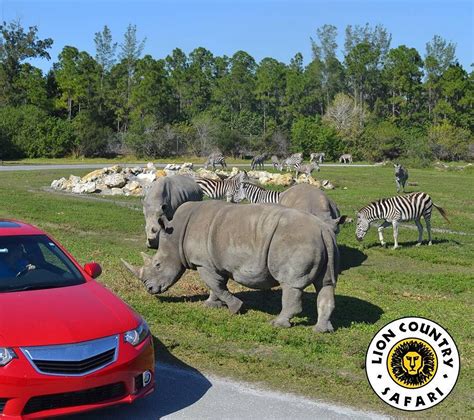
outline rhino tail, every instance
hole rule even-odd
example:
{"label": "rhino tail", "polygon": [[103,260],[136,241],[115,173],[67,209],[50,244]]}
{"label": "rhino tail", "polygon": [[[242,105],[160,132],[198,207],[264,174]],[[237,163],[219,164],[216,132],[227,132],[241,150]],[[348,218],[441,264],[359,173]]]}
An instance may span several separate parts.
{"label": "rhino tail", "polygon": [[324,230],[322,236],[323,241],[326,249],[327,259],[326,273],[324,277],[325,283],[327,283],[329,279],[330,281],[335,288],[339,272],[340,262],[340,257],[338,247],[336,241],[335,236],[332,232]]}

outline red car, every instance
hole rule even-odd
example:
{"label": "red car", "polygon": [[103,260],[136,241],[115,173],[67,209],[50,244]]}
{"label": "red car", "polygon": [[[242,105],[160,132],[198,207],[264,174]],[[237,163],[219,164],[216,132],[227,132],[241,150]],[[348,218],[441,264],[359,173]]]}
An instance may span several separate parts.
{"label": "red car", "polygon": [[61,245],[36,227],[14,220],[0,220],[0,418],[15,419],[33,419],[79,412],[121,403],[129,403],[152,392],[154,388],[154,354],[152,337],[145,321],[121,300],[93,279],[102,274],[98,263],[89,263],[82,268]]}

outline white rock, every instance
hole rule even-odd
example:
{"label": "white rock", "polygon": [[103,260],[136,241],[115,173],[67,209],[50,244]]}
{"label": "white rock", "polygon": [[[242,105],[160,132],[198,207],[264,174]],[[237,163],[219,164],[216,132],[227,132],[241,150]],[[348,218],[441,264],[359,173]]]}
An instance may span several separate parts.
{"label": "white rock", "polygon": [[62,190],[66,188],[65,186],[66,180],[67,182],[66,178],[63,177],[57,180],[53,180],[51,184],[51,188],[58,190]]}
{"label": "white rock", "polygon": [[154,173],[141,173],[143,174],[138,174],[137,177],[138,183],[139,181],[142,185],[144,184],[153,182],[156,178],[156,174]]}
{"label": "white rock", "polygon": [[153,162],[148,162],[146,166],[147,171],[156,171],[156,168]]}
{"label": "white rock", "polygon": [[92,193],[96,191],[96,183],[94,182],[86,182],[84,183],[79,183],[74,185],[72,189],[72,192],[77,194],[88,193]]}
{"label": "white rock", "polygon": [[120,173],[116,173],[114,174],[108,175],[104,177],[103,182],[106,185],[111,188],[121,188],[126,184],[126,180],[124,175]]}

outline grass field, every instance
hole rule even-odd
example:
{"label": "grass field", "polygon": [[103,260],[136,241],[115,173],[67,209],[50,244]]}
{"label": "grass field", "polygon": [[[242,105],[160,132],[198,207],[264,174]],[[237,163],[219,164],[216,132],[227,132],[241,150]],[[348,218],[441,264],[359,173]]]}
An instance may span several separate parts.
{"label": "grass field", "polygon": [[[233,283],[231,287],[245,303],[248,310],[244,315],[231,316],[226,310],[204,308],[202,303],[208,292],[195,272],[189,272],[168,292],[157,298],[148,295],[138,280],[132,277],[120,264],[121,257],[137,264],[141,262],[139,252],[145,250],[144,222],[139,199],[133,198],[91,200],[83,197],[47,193],[41,189],[55,179],[69,175],[71,171],[52,171],[0,173],[0,216],[23,219],[45,229],[66,246],[82,264],[94,259],[102,264],[104,273],[99,280],[119,295],[145,317],[157,339],[157,355],[160,360],[178,360],[199,370],[262,383],[277,389],[299,393],[313,398],[375,410],[395,416],[408,416],[381,403],[369,387],[363,367],[365,352],[372,337],[383,325],[396,318],[413,315],[427,317],[442,324],[456,340],[461,356],[461,372],[456,388],[446,400],[433,409],[410,417],[473,418],[473,334],[474,224],[473,173],[459,171],[445,172],[411,169],[410,180],[419,184],[407,190],[421,190],[430,194],[435,202],[446,210],[451,221],[449,226],[435,210],[432,219],[433,228],[448,229],[454,233],[434,233],[433,246],[414,247],[417,236],[416,230],[401,227],[399,237],[402,248],[397,250],[383,249],[377,244],[376,228],[371,228],[361,248],[354,235],[355,225],[345,225],[338,238],[341,249],[343,268],[336,291],[336,309],[333,319],[336,330],[333,334],[315,335],[310,327],[316,319],[314,290],[308,290],[304,302],[304,312],[294,320],[296,325],[289,330],[274,329],[267,323],[279,312],[281,295],[278,290],[261,292],[244,289]],[[329,179],[339,187],[328,193],[336,202],[343,213],[354,217],[357,209],[375,199],[394,194],[393,168],[325,167],[317,176],[322,179]],[[387,229],[384,237],[393,244],[392,230]],[[72,173],[82,176],[89,171],[83,170]]]}

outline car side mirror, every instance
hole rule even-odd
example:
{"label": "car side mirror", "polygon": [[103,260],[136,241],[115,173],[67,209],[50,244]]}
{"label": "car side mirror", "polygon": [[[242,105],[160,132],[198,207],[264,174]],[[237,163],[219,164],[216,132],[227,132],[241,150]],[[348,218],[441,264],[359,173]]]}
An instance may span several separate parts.
{"label": "car side mirror", "polygon": [[84,269],[87,274],[94,279],[100,276],[102,272],[102,268],[101,267],[98,263],[94,262],[89,263],[85,264]]}

